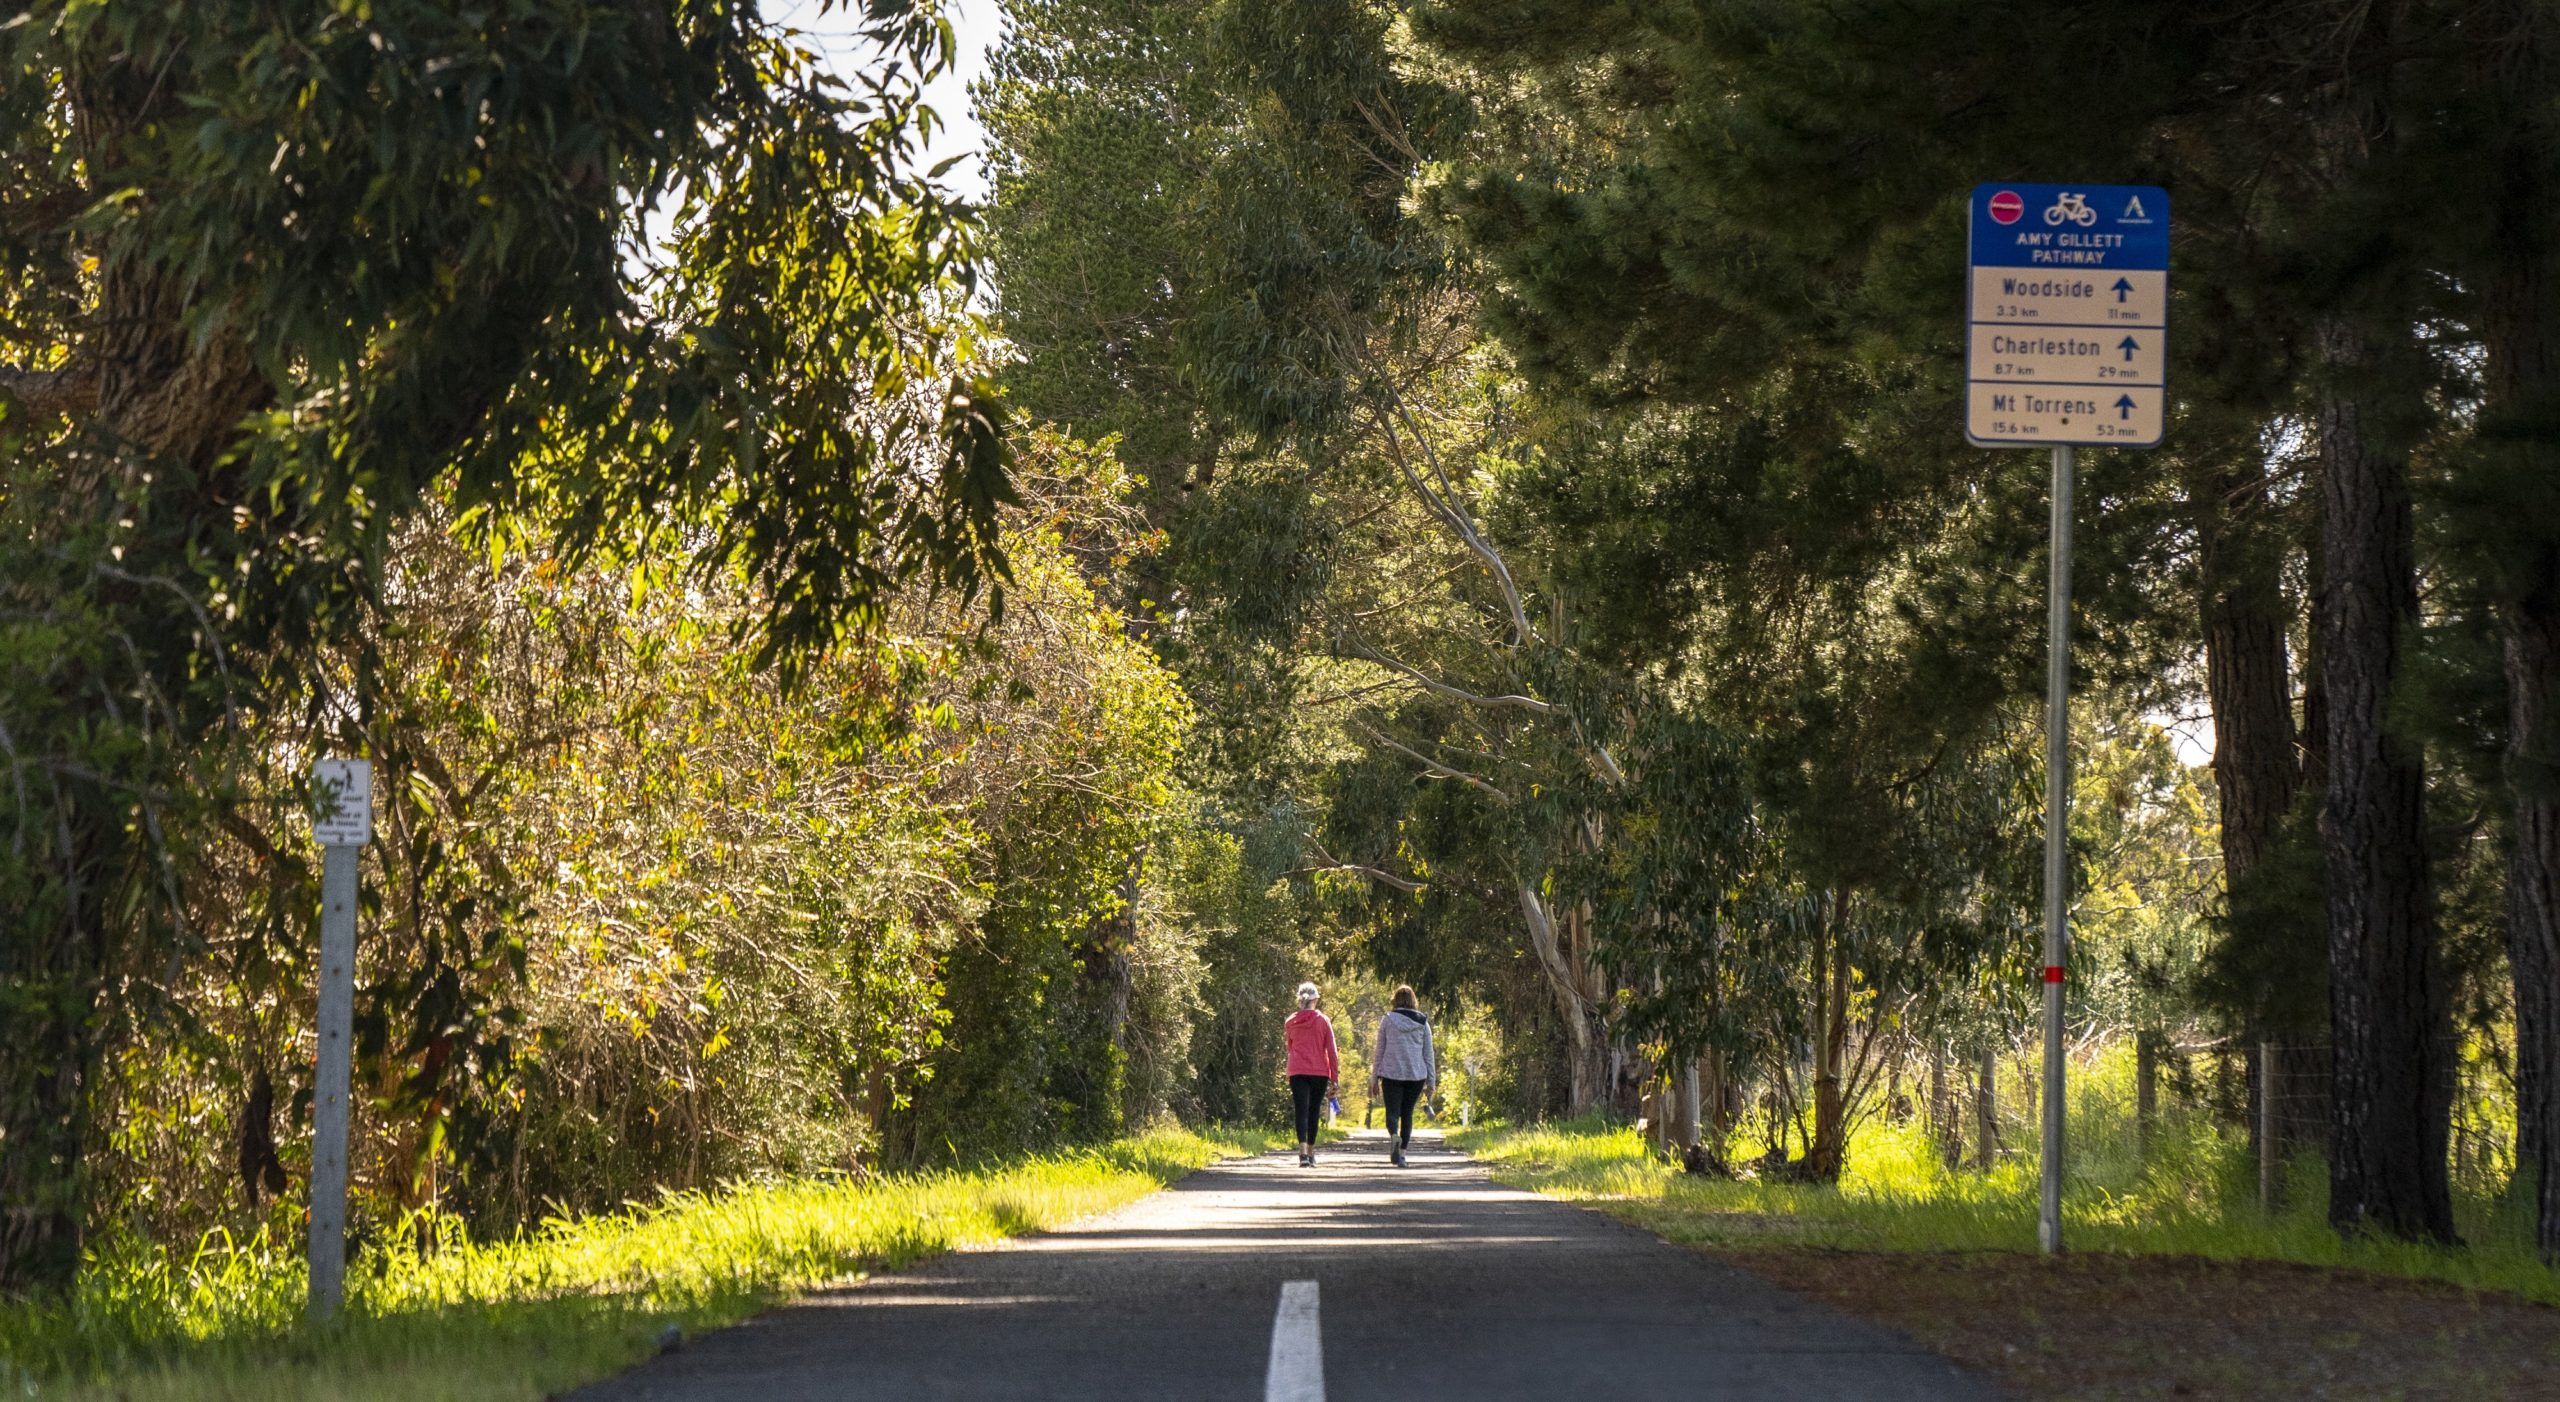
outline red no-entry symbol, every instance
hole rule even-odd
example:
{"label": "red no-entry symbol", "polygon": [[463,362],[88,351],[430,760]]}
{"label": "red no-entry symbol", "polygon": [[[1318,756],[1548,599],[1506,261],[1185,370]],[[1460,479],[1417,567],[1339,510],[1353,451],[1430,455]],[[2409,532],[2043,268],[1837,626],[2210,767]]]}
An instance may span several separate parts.
{"label": "red no-entry symbol", "polygon": [[1988,203],[1988,212],[1995,222],[2005,226],[2016,222],[2023,216],[2024,202],[2020,195],[2013,191],[2004,190],[1995,194]]}

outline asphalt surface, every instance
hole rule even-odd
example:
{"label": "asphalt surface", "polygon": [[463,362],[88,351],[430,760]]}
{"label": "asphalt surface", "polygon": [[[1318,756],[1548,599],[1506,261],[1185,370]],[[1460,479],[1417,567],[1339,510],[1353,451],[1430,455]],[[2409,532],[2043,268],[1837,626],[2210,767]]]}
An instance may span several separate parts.
{"label": "asphalt surface", "polygon": [[1382,1135],[1330,1148],[1310,1170],[1288,1153],[1216,1165],[1128,1208],[1066,1228],[816,1293],[571,1395],[579,1402],[864,1402],[868,1399],[1269,1399],[1619,1399],[1658,1398],[1991,1399],[2000,1393],[1906,1339],[1587,1210],[1493,1184],[1468,1159],[1418,1138],[1407,1170],[1386,1165]]}

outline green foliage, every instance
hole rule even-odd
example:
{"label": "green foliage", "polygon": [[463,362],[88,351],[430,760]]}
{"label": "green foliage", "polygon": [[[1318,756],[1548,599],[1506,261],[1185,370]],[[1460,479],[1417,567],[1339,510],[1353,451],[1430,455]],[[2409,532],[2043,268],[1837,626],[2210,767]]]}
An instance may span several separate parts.
{"label": "green foliage", "polygon": [[1298,834],[1269,812],[1260,825],[1224,816],[1197,799],[1193,810],[1169,828],[1156,858],[1154,882],[1166,902],[1166,916],[1195,933],[1201,974],[1191,1047],[1195,1071],[1188,1098],[1199,1116],[1213,1123],[1281,1126],[1288,1120],[1282,1028],[1297,984],[1310,975],[1301,955],[1302,925],[1313,912],[1298,888],[1281,877],[1296,856]]}
{"label": "green foliage", "polygon": [[1495,624],[1468,554],[1406,490],[1378,435],[1394,395],[1424,389],[1433,408],[1464,403],[1474,376],[1442,238],[1403,206],[1409,174],[1464,123],[1437,83],[1404,67],[1388,12],[1343,5],[1189,7],[1118,0],[1045,0],[1008,7],[1015,27],[978,99],[998,147],[991,221],[1001,312],[1022,355],[1006,382],[1027,411],[1114,436],[1120,456],[1148,484],[1138,501],[1164,542],[1123,585],[1152,647],[1180,674],[1201,718],[1185,769],[1202,794],[1199,819],[1220,831],[1190,836],[1166,876],[1203,927],[1202,1103],[1217,1115],[1275,1112],[1277,1031],[1288,987],[1314,963],[1388,971],[1445,995],[1494,986],[1520,963],[1513,850],[1473,850],[1442,868],[1418,926],[1392,887],[1364,894],[1355,866],[1399,880],[1410,868],[1393,829],[1401,757],[1373,774],[1378,827],[1353,831],[1338,809],[1362,777],[1328,771],[1387,745],[1345,725],[1351,714],[1414,739],[1384,686],[1360,653],[1388,644],[1435,668],[1458,656],[1470,680],[1508,687],[1507,663],[1478,649]]}
{"label": "green foliage", "polygon": [[[1171,783],[1187,715],[1170,676],[1094,602],[1084,550],[1112,558],[1116,481],[1107,459],[1054,439],[1026,444],[1041,504],[1009,519],[1014,604],[994,626],[920,584],[891,599],[881,632],[806,663],[792,688],[757,670],[732,640],[759,603],[742,575],[705,579],[671,552],[579,563],[524,543],[492,560],[475,539],[431,518],[403,529],[386,589],[401,607],[355,644],[323,653],[304,707],[268,719],[260,745],[198,751],[209,789],[237,806],[171,879],[217,940],[153,993],[174,1016],[120,1029],[95,1104],[94,1220],[155,1240],[188,1240],[217,1225],[244,1237],[266,1219],[240,1180],[242,1156],[273,1139],[277,1172],[301,1179],[307,1150],[308,1001],[312,866],[297,830],[304,757],[328,745],[369,751],[379,764],[377,841],[366,851],[359,970],[354,1214],[360,1233],[387,1233],[420,1208],[498,1236],[545,1215],[607,1210],[662,1189],[875,1167],[883,1158],[944,1147],[918,1130],[943,1114],[983,1136],[953,1138],[974,1157],[1154,1124],[1187,1096],[1198,971],[1192,926],[1159,910],[1133,924],[1123,883],[1180,803]],[[990,997],[978,957],[991,948],[1069,975],[1044,1000]],[[328,704],[345,677],[366,670],[370,710],[350,717]],[[1029,1067],[1027,1098],[994,1073]]]}
{"label": "green foliage", "polygon": [[[37,665],[11,669],[0,814],[15,900],[0,948],[0,1283],[62,1282],[75,1266],[104,1051],[133,1028],[186,1020],[181,989],[221,966],[248,1005],[275,999],[296,969],[309,872],[281,849],[293,771],[321,746],[379,741],[395,765],[411,758],[380,720],[405,702],[376,647],[402,606],[386,576],[408,523],[448,503],[492,542],[520,535],[578,559],[647,547],[703,588],[747,587],[724,624],[764,662],[802,668],[850,631],[876,632],[909,579],[974,598],[1003,580],[998,511],[1010,499],[996,394],[978,381],[963,313],[973,251],[964,211],[914,168],[922,80],[949,61],[949,36],[928,10],[897,2],[865,10],[862,91],[820,71],[751,5],[615,8],[525,0],[482,13],[443,5],[119,7],[42,2],[0,27],[7,166],[25,177],[0,214],[11,259],[0,398],[0,654]],[[505,880],[479,890],[466,831],[437,829],[405,853],[412,931],[432,932],[420,977],[375,991],[406,1003],[367,1032],[369,1049],[464,1037],[483,1085],[502,1075],[511,1034],[483,1016],[513,954],[492,909],[519,897]],[[194,879],[236,841],[264,865],[241,926]]]}
{"label": "green foliage", "polygon": [[2197,991],[2211,942],[2211,923],[2221,862],[2208,775],[2181,763],[2169,734],[2153,725],[2104,719],[2084,726],[2073,774],[2073,838],[2076,900],[2073,933],[2079,973],[2070,991],[2075,1017],[2096,1028],[2172,1029],[2201,1020]]}
{"label": "green foliage", "polygon": [[[1040,599],[1038,620],[1000,632],[973,689],[979,701],[965,727],[968,763],[991,780],[972,809],[984,834],[989,905],[969,937],[950,953],[945,980],[953,1018],[969,1035],[948,1040],[930,1061],[905,1144],[907,1152],[962,1159],[1112,1136],[1128,1120],[1126,1061],[1133,1013],[1178,1020],[1183,1000],[1160,980],[1173,971],[1156,966],[1173,934],[1143,921],[1135,902],[1147,842],[1174,799],[1174,772],[1190,713],[1172,678],[1096,599],[1086,580],[1058,562],[1057,525],[1047,524],[1037,573],[1027,562],[1017,574],[1017,597]],[[1156,978],[1144,1007],[1132,1003],[1141,964]],[[1161,1051],[1177,1025],[1167,1020],[1144,1031]],[[1052,503],[1063,519],[1087,510],[1088,498]],[[1160,1101],[1138,1106],[1141,1122],[1168,1108]],[[1172,1079],[1162,1064],[1149,1074],[1160,1089]]]}
{"label": "green foliage", "polygon": [[1223,108],[1211,71],[1199,61],[1198,10],[1141,0],[1027,0],[1004,8],[1010,38],[992,53],[992,71],[974,93],[978,116],[992,139],[986,158],[995,196],[987,215],[998,314],[1021,354],[1004,378],[1028,411],[1098,442],[1107,433],[1154,502],[1175,496],[1195,471],[1213,472],[1220,446],[1185,383],[1174,338],[1198,295],[1185,260],[1202,236],[1187,210],[1214,146],[1209,132]]}

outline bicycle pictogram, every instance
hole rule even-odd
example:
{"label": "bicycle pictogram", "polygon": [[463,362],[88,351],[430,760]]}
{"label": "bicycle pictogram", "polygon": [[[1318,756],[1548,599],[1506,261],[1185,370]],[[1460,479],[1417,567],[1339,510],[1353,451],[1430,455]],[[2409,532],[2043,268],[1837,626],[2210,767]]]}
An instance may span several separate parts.
{"label": "bicycle pictogram", "polygon": [[2050,226],[2058,226],[2068,220],[2082,227],[2094,226],[2098,217],[2095,209],[2088,205],[2084,193],[2074,192],[2061,192],[2056,195],[2055,203],[2044,212],[2044,221]]}

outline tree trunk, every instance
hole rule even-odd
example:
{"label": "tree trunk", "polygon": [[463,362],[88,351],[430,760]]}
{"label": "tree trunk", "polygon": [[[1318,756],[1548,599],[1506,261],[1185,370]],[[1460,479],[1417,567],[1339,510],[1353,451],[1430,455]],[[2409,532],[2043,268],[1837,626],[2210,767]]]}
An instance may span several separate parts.
{"label": "tree trunk", "polygon": [[1572,1026],[1568,1049],[1570,1059],[1567,1112],[1569,1117],[1578,1117],[1592,1113],[1605,1103],[1606,1070],[1605,1063],[1606,1049],[1586,1020],[1578,1017]]}
{"label": "tree trunk", "polygon": [[2277,844],[2301,780],[2286,638],[2293,617],[2282,593],[2281,563],[2270,543],[2247,540],[2246,518],[2266,512],[2264,470],[2236,467],[2214,475],[2211,485],[2228,519],[2207,523],[2201,555],[2206,580],[2205,633],[2208,688],[2216,741],[2212,764],[2220,805],[2220,842],[2227,883],[2236,888],[2248,879]]}
{"label": "tree trunk", "polygon": [[1738,1089],[1728,1076],[1726,1054],[1720,1050],[1710,1050],[1699,1062],[1700,1131],[1702,1139],[1712,1139],[1719,1144],[1738,1119]]}
{"label": "tree trunk", "polygon": [[2481,287],[2486,399],[2479,424],[2493,493],[2505,507],[2492,575],[2497,580],[2508,713],[2505,773],[2512,804],[2507,876],[2508,942],[2515,1001],[2518,1180],[2534,1184],[2538,1202],[2537,1245],[2546,1262],[2560,1256],[2560,964],[2560,526],[2551,485],[2560,479],[2560,265],[2560,233],[2551,204],[2560,191],[2551,143],[2560,132],[2552,114],[2560,24],[2543,4],[2512,0],[2494,11],[2492,27],[2507,43],[2484,54],[2482,84],[2496,93],[2491,236]]}
{"label": "tree trunk", "polygon": [[2481,270],[2481,341],[2485,355],[2477,474],[2493,519],[2482,519],[2506,673],[2506,783],[2513,813],[2506,850],[2506,953],[2516,993],[2516,1180],[2537,1194],[2536,1242],[2546,1262],[2560,1255],[2560,1053],[2560,502],[2551,486],[2560,480],[2560,209],[2560,156],[2553,145],[2560,137],[2560,17],[2538,0],[2506,0],[2485,10],[2473,76],[2483,99],[2483,180],[2489,214]]}
{"label": "tree trunk", "polygon": [[[212,722],[209,713],[153,710],[143,719],[120,708],[160,705],[150,698],[186,695],[172,678],[189,660],[145,647],[108,662],[66,657],[45,683],[64,699],[53,734],[17,723],[10,748],[23,755],[55,750],[80,762],[43,788],[30,780],[0,800],[24,864],[0,911],[0,1105],[0,1293],[70,1285],[79,1265],[88,1186],[83,1161],[94,1108],[89,1101],[102,1055],[97,1004],[132,930],[175,913],[127,899],[132,872],[149,861],[133,795],[164,783],[163,773],[97,772],[86,767],[103,746],[120,749],[108,767],[156,763],[146,727],[175,735],[182,745]],[[109,261],[100,277],[94,334],[76,354],[95,387],[95,429],[128,452],[85,459],[96,479],[54,485],[68,541],[87,532],[83,515],[100,510],[158,521],[228,518],[236,494],[220,460],[241,418],[271,394],[238,338],[227,333],[192,336],[161,276],[127,262]],[[143,585],[110,585],[87,600],[128,649],[156,631],[138,621],[173,608],[169,599]],[[59,598],[29,599],[26,581],[0,580],[0,606],[52,612]],[[123,119],[84,90],[94,138],[111,144]],[[104,478],[121,472],[129,498]],[[127,558],[137,572],[162,562]],[[90,76],[109,87],[115,71]]]}
{"label": "tree trunk", "polygon": [[1842,903],[1835,895],[1824,918],[1817,922],[1813,955],[1815,1064],[1814,1069],[1814,1127],[1804,1172],[1815,1181],[1835,1181],[1845,1166],[1847,1106],[1842,1074],[1848,1025],[1850,966],[1843,936]]}
{"label": "tree trunk", "polygon": [[1986,1171],[1992,1167],[1999,1150],[1997,1103],[1997,1059],[1995,1049],[1987,1044],[1979,1056],[1975,1099],[1977,1148],[1976,1167]]}
{"label": "tree trunk", "polygon": [[1596,1026],[1600,1002],[1589,985],[1593,977],[1578,951],[1583,947],[1575,923],[1581,919],[1581,911],[1569,912],[1561,932],[1534,887],[1523,881],[1517,889],[1531,943],[1567,1031],[1569,1083],[1567,1115],[1576,1118],[1601,1107],[1609,1090],[1608,1046]]}
{"label": "tree trunk", "polygon": [[[2518,782],[2508,872],[2509,950],[2515,999],[2515,1079],[2517,1103],[2517,1181],[2532,1184],[2537,1204],[2536,1246],[2546,1262],[2560,1262],[2560,1114],[2560,803],[2547,793],[2528,801]],[[2513,627],[2506,647],[2510,689],[2510,766],[2520,768],[2514,752],[2530,743],[2548,747],[2560,741],[2552,714],[2552,699],[2560,694],[2560,620],[2546,618],[2530,631]],[[2525,690],[2514,681],[2519,670],[2534,672],[2534,715],[2523,716]],[[2538,763],[2540,783],[2549,783],[2548,760]]]}
{"label": "tree trunk", "polygon": [[2393,731],[2387,709],[2419,620],[2406,453],[2382,441],[2368,389],[2377,360],[2369,332],[2343,317],[2322,325],[2318,345],[2329,376],[2316,412],[2322,475],[2324,576],[2317,614],[2328,724],[2329,771],[2321,824],[2327,883],[2333,1048],[2331,1220],[2343,1232],[2371,1228],[2412,1239],[2450,1240],[2453,1235],[2446,1156],[2450,1106],[2448,1065],[2449,997],[2439,960],[2424,833],[2424,770],[2419,748]]}
{"label": "tree trunk", "polygon": [[[2286,638],[2293,618],[2282,587],[2280,547],[2262,523],[2268,511],[2266,473],[2253,456],[2223,455],[2201,485],[2207,504],[2198,511],[2208,685],[2216,737],[2213,766],[2220,807],[2220,848],[2225,875],[2227,939],[2237,946],[2229,963],[2249,976],[2245,1020],[2254,1037],[2269,1034],[2282,1046],[2275,1066],[2262,1068],[2259,1085],[2289,1090],[2326,1070],[2306,1063],[2301,1044],[2315,1040],[2319,987],[2300,974],[2317,956],[2317,932],[2280,875],[2271,869],[2305,776],[2293,713]],[[2322,1142],[2326,1120],[2318,1100],[2280,1095],[2273,1123],[2281,1152]]]}
{"label": "tree trunk", "polygon": [[1617,1078],[1614,1073],[1614,1043],[1600,1022],[1600,1003],[1590,995],[1584,951],[1589,944],[1588,909],[1579,903],[1566,912],[1563,943],[1564,962],[1577,982],[1578,1000],[1583,1010],[1573,1069],[1571,1114],[1582,1115],[1602,1110],[1614,1104]]}
{"label": "tree trunk", "polygon": [[1698,1060],[1683,1062],[1676,1070],[1673,1098],[1673,1130],[1675,1151],[1684,1157],[1701,1143],[1701,1066]]}

